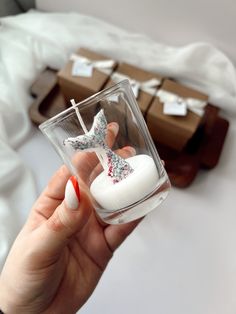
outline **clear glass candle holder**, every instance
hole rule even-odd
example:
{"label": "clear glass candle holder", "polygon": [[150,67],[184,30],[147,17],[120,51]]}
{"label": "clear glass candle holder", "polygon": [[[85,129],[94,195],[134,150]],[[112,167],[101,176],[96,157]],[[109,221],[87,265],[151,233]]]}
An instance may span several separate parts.
{"label": "clear glass candle holder", "polygon": [[[114,224],[126,223],[141,217],[157,207],[167,197],[170,187],[170,183],[167,175],[148,130],[141,112],[139,108],[128,80],[125,80],[100,92],[77,104],[72,102],[73,106],[53,117],[40,125],[40,129],[49,139],[73,175],[77,177],[79,184],[82,180],[88,189],[95,209],[100,218],[107,223]],[[116,122],[119,126],[118,136],[111,136],[108,131],[109,124]],[[126,146],[134,148],[135,154],[129,156],[125,155]]]}

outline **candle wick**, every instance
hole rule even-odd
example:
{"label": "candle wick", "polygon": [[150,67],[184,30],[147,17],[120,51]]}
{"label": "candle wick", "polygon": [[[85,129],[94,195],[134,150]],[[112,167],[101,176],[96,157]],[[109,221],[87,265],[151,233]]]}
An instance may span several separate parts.
{"label": "candle wick", "polygon": [[70,101],[74,110],[75,110],[77,116],[80,124],[85,134],[86,132],[87,134],[88,130],[85,124],[79,111],[78,107],[77,107],[74,99],[71,99]]}
{"label": "candle wick", "polygon": [[[74,99],[71,99],[70,101],[74,110],[75,110],[77,117],[82,128],[84,132],[84,133],[88,133],[88,130],[83,120],[76,103]],[[106,165],[105,163],[102,155],[95,152],[104,170],[106,169]]]}

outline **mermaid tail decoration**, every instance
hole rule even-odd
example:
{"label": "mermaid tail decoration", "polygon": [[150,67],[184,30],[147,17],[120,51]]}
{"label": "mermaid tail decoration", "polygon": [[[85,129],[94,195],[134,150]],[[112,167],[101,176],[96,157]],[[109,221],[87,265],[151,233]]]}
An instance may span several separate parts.
{"label": "mermaid tail decoration", "polygon": [[105,139],[107,132],[107,123],[103,108],[101,109],[94,118],[93,124],[89,132],[85,133],[84,135],[80,135],[76,137],[70,137],[64,141],[64,145],[71,145],[74,150],[78,150],[90,152],[95,152],[102,157],[103,165],[108,176],[112,178],[114,184],[115,183],[119,182],[128,176],[133,170],[127,161],[113,152],[107,145]]}

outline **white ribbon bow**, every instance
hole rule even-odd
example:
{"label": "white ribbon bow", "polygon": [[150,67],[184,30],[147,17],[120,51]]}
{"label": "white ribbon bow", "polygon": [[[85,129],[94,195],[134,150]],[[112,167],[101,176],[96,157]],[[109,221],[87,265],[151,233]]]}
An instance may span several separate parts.
{"label": "white ribbon bow", "polygon": [[142,82],[132,79],[128,76],[124,74],[122,74],[118,72],[114,72],[111,77],[112,80],[117,83],[125,79],[127,79],[129,80],[133,91],[136,98],[138,98],[139,90],[141,90],[148,93],[152,95],[154,95],[156,91],[156,87],[157,87],[160,85],[161,81],[155,78]]}
{"label": "white ribbon bow", "polygon": [[97,61],[91,60],[86,57],[76,54],[72,54],[69,59],[75,62],[77,61],[83,64],[89,65],[93,67],[94,68],[98,69],[103,72],[109,75],[112,71],[115,64],[115,61],[113,60],[99,60]]}
{"label": "white ribbon bow", "polygon": [[160,89],[157,91],[157,95],[162,103],[170,103],[177,104],[175,103],[185,104],[187,108],[188,109],[194,113],[200,116],[203,116],[204,114],[204,109],[207,104],[207,102],[205,101],[193,98],[183,98],[175,94],[162,89]]}

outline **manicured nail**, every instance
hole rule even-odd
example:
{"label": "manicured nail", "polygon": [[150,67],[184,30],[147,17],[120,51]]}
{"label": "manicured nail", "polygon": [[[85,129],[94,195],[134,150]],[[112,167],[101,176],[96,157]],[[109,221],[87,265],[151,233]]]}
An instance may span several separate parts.
{"label": "manicured nail", "polygon": [[112,131],[115,137],[116,137],[119,131],[119,125],[115,122],[111,122],[111,124],[110,122],[108,126],[109,130],[111,130]]}
{"label": "manicured nail", "polygon": [[68,181],[66,186],[65,193],[65,201],[66,205],[69,209],[74,210],[78,209],[80,200],[80,191],[78,182],[75,176],[72,176]]}

